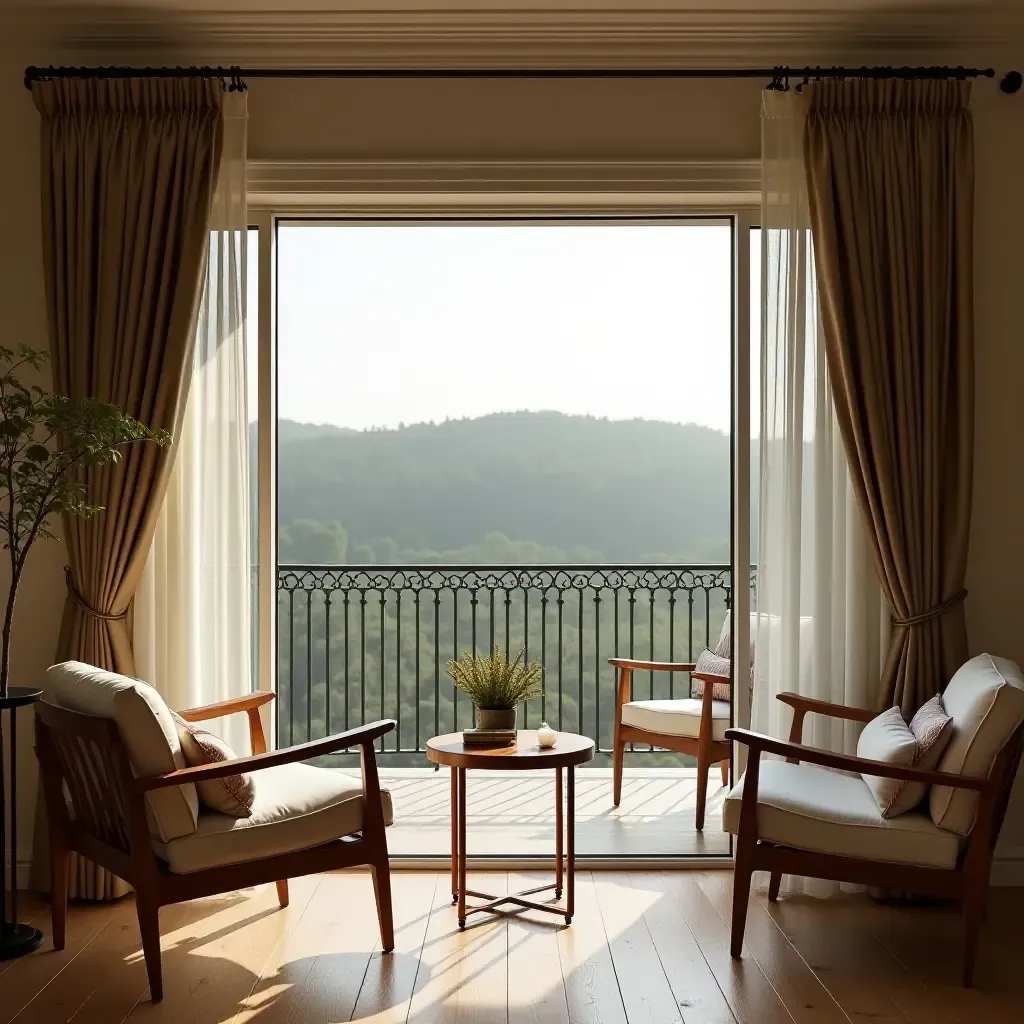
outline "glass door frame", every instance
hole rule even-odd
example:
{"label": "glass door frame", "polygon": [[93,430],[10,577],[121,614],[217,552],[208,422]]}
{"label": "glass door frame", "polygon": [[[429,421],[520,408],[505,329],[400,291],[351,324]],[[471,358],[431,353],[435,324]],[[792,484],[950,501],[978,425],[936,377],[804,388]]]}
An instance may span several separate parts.
{"label": "glass door frame", "polygon": [[[738,193],[734,202],[706,203],[701,196],[674,195],[644,196],[640,205],[635,196],[604,195],[581,214],[578,195],[567,193],[561,206],[556,197],[546,196],[546,212],[539,216],[532,196],[525,209],[515,196],[474,197],[459,211],[450,194],[435,198],[420,194],[415,203],[401,196],[392,205],[386,196],[376,196],[369,217],[364,203],[344,194],[318,199],[316,205],[281,203],[282,196],[251,196],[250,223],[258,232],[258,330],[257,335],[258,591],[256,615],[258,642],[257,686],[276,690],[277,640],[277,467],[276,444],[277,396],[277,230],[279,223],[300,220],[346,221],[432,219],[447,221],[474,220],[574,221],[583,218],[640,222],[670,219],[729,220],[732,227],[732,312],[731,551],[733,594],[731,609],[734,643],[732,725],[750,727],[751,699],[749,680],[751,589],[737,582],[749,579],[751,543],[751,437],[750,362],[751,324],[750,229],[760,224],[760,211],[749,192]],[[671,858],[673,865],[722,864],[723,856],[701,858],[687,857]],[[733,750],[732,780],[738,778],[745,765],[742,746]],[[276,721],[270,732],[276,744],[277,732]]]}

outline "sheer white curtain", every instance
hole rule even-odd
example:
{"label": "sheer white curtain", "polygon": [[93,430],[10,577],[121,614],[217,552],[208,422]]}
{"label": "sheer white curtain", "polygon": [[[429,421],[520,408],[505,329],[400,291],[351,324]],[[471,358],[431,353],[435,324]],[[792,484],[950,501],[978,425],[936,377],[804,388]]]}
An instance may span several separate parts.
{"label": "sheer white curtain", "polygon": [[[889,617],[867,545],[834,412],[820,324],[803,155],[805,100],[798,92],[764,92],[762,111],[762,296],[759,538],[752,728],[787,738],[792,714],[774,695],[786,689],[831,702],[873,707],[877,701],[880,672],[887,644]],[[811,714],[804,723],[804,743],[853,753],[859,731],[851,724]],[[786,887],[824,896],[838,890],[835,882],[786,878]]]}
{"label": "sheer white curtain", "polygon": [[[138,674],[154,685],[173,709],[210,703],[249,692],[252,687],[250,612],[249,488],[246,388],[246,260],[247,222],[245,178],[247,108],[244,91],[225,94],[223,155],[213,207],[207,273],[197,317],[194,368],[172,474],[147,566],[134,604],[134,642]],[[249,751],[246,717],[236,716],[208,723],[241,753]]]}

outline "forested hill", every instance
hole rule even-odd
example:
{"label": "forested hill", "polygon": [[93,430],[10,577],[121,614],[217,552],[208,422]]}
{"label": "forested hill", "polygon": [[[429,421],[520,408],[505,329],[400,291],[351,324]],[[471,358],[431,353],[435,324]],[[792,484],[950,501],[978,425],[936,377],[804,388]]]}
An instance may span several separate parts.
{"label": "forested hill", "polygon": [[726,560],[729,548],[729,442],[726,435],[707,428],[646,420],[616,421],[544,412],[520,412],[386,430],[356,431],[282,421],[279,432],[278,463],[281,561],[351,562],[446,561],[687,561]]}

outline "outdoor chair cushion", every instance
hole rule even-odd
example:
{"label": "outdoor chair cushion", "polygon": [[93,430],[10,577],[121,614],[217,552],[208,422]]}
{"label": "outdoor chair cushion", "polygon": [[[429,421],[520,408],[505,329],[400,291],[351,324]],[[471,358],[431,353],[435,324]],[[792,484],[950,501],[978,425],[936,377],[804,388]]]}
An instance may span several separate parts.
{"label": "outdoor chair cushion", "polygon": [[[250,816],[237,818],[204,809],[199,815],[198,826],[192,834],[164,843],[154,842],[157,856],[166,862],[171,872],[180,874],[267,858],[286,853],[312,848],[362,830],[363,792],[361,779],[341,772],[300,763],[291,763],[261,770],[255,773],[255,796]],[[392,824],[393,812],[390,792],[381,790],[385,824]]]}
{"label": "outdoor chair cushion", "polygon": [[[953,721],[952,737],[938,765],[938,771],[973,776],[988,776],[1000,750],[1024,720],[1024,678],[1019,667],[1012,661],[982,653],[965,663],[953,676],[942,695],[944,709]],[[976,793],[942,786],[932,786],[929,798],[931,817],[935,824],[963,836],[967,835],[973,826],[979,799]]]}
{"label": "outdoor chair cushion", "polygon": [[[622,706],[621,720],[624,724],[648,731],[667,735],[696,738],[699,733],[702,704],[701,700],[691,698],[663,699],[632,701]],[[712,733],[714,741],[722,740],[730,722],[730,706],[728,702],[712,700]]]}
{"label": "outdoor chair cushion", "polygon": [[[926,813],[914,810],[889,819],[884,818],[869,787],[860,776],[846,775],[810,764],[797,764],[762,758],[759,769],[758,796],[758,839],[806,851],[870,860],[950,869],[956,864],[960,843],[959,836],[935,825]],[[745,775],[727,796],[723,806],[723,829],[734,834],[738,832]]]}
{"label": "outdoor chair cushion", "polygon": [[[60,707],[80,713],[115,720],[135,775],[144,776],[163,774],[186,767],[177,730],[169,710],[157,691],[147,683],[75,661],[67,661],[47,669],[45,684],[46,699]],[[146,793],[150,832],[157,840],[168,841],[191,834],[197,827],[199,804],[196,786],[189,784]]]}

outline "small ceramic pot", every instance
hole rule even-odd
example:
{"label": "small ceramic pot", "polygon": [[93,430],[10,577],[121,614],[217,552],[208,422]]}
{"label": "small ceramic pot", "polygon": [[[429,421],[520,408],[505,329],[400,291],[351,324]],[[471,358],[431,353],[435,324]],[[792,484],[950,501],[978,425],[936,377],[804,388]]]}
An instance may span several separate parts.
{"label": "small ceramic pot", "polygon": [[537,730],[538,743],[541,748],[550,748],[554,746],[556,741],[557,735],[556,731],[544,721]]}
{"label": "small ceramic pot", "polygon": [[516,728],[516,709],[493,709],[477,708],[477,728],[482,729],[499,729],[503,730]]}

